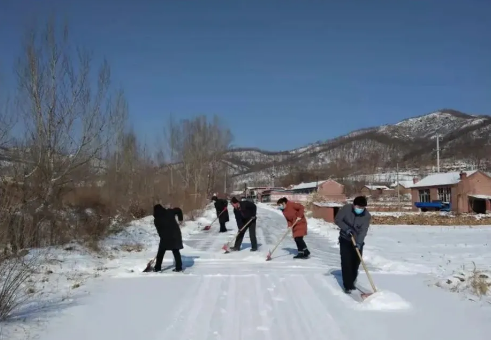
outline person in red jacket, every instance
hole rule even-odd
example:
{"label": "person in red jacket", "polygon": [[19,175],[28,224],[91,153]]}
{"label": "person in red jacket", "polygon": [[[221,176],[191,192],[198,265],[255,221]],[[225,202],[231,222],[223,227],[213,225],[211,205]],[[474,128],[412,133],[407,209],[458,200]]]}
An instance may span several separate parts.
{"label": "person in red jacket", "polygon": [[304,206],[298,203],[292,202],[285,197],[278,199],[277,204],[278,208],[283,212],[283,214],[287,221],[289,227],[293,227],[293,236],[298,250],[298,254],[293,259],[306,259],[310,257],[310,253],[305,242],[303,238],[307,235],[307,222],[306,218],[304,214]]}

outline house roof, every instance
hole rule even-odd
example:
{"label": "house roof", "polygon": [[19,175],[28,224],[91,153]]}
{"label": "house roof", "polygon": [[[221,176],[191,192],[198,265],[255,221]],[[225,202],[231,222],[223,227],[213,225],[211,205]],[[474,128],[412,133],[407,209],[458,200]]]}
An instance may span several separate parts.
{"label": "house roof", "polygon": [[407,189],[412,187],[413,185],[413,181],[396,181],[390,185],[392,188],[397,187],[398,184]]}
{"label": "house roof", "polygon": [[370,190],[390,190],[390,188],[384,185],[366,185],[364,186]]}
{"label": "house roof", "polygon": [[[454,185],[460,182],[460,171],[455,172],[439,173],[431,174],[424,178],[420,181],[412,185],[412,188],[419,188],[424,187],[437,186]],[[473,174],[477,172],[477,170],[473,170],[471,171],[464,171],[468,177]]]}
{"label": "house roof", "polygon": [[297,185],[293,185],[290,189],[291,190],[299,190],[316,188],[318,184],[319,185],[329,180],[320,180],[318,181],[303,183],[303,182]]}
{"label": "house roof", "polygon": [[315,205],[319,207],[341,207],[344,205],[336,202],[314,202],[314,206]]}

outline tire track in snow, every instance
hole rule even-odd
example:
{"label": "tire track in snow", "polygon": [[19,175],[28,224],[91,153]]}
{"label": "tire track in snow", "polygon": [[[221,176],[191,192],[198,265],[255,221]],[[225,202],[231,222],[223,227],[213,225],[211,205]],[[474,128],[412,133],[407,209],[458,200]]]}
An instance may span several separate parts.
{"label": "tire track in snow", "polygon": [[[174,329],[178,328],[184,318],[184,316],[190,309],[195,302],[193,299],[188,298],[185,302],[180,305],[175,314],[172,320],[169,324],[164,331],[164,333],[172,332]],[[189,293],[189,295],[194,296],[200,296],[202,293],[204,288],[202,283],[203,279],[201,279],[193,288]]]}
{"label": "tire track in snow", "polygon": [[312,276],[308,276],[309,280],[307,282],[307,277],[298,275],[299,276],[293,276],[291,281],[289,281],[289,288],[293,290],[300,290],[302,293],[300,298],[294,300],[297,306],[297,309],[304,311],[303,325],[305,329],[303,333],[308,337],[313,337],[317,334],[322,334],[329,338],[342,340],[346,338],[341,330],[329,309],[329,302],[320,300],[312,286]]}
{"label": "tire track in snow", "polygon": [[[203,302],[209,299],[205,298],[214,290],[210,288],[212,280],[208,277],[203,277],[199,283],[199,288],[196,295],[187,294],[186,308],[182,307],[178,313],[178,323],[173,323],[171,328],[166,329],[162,334],[162,337],[157,337],[164,339],[170,338],[175,339],[199,339],[196,334],[196,330],[195,326],[201,324],[201,318],[203,315],[203,308]],[[172,308],[174,306],[168,306]]]}

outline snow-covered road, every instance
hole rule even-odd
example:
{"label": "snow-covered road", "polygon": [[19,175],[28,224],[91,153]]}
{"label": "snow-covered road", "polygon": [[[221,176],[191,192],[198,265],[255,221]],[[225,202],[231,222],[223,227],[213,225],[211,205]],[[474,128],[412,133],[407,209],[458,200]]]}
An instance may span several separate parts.
{"label": "snow-covered road", "polygon": [[[261,250],[251,254],[248,236],[244,240],[243,251],[224,255],[220,248],[237,230],[232,214],[229,236],[216,233],[216,228],[209,232],[201,232],[190,236],[182,253],[186,270],[184,274],[167,273],[155,274],[143,274],[129,269],[141,270],[145,263],[136,264],[128,260],[128,271],[93,287],[93,293],[81,303],[50,323],[41,339],[52,340],[117,340],[155,340],[159,339],[180,340],[242,339],[246,340],[307,339],[312,340],[375,339],[380,340],[451,339],[488,339],[491,332],[491,316],[476,305],[461,299],[458,295],[427,286],[424,276],[391,274],[374,265],[370,267],[376,284],[383,291],[380,296],[360,304],[342,292],[339,283],[339,251],[320,233],[311,232],[305,239],[313,255],[310,260],[292,260],[296,245],[290,237],[278,248],[271,262],[265,262],[266,254],[286,229],[284,218],[276,212],[261,206],[258,210],[258,240]],[[363,272],[359,274],[361,286],[370,287]],[[166,254],[164,266],[172,264],[172,254]]]}

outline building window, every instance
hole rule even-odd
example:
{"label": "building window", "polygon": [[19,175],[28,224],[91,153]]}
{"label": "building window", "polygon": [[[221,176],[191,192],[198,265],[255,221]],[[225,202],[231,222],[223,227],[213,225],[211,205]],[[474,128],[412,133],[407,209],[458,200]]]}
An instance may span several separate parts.
{"label": "building window", "polygon": [[441,187],[443,188],[438,188],[438,199],[442,201],[443,202],[450,202],[451,200],[451,188],[449,187]]}
{"label": "building window", "polygon": [[422,189],[424,190],[419,190],[419,201],[422,202],[430,202],[430,190],[428,189]]}

